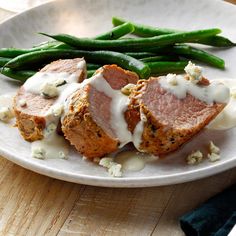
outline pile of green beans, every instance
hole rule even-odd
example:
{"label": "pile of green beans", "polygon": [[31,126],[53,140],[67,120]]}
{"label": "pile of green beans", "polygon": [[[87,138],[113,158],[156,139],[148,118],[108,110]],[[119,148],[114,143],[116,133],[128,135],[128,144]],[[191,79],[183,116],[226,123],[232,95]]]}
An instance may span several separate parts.
{"label": "pile of green beans", "polygon": [[[145,79],[155,75],[161,75],[169,73],[182,73],[189,59],[198,61],[220,69],[225,69],[225,64],[224,60],[204,50],[191,46],[185,43],[202,44],[215,47],[231,47],[236,45],[236,44],[224,37],[218,35],[222,31],[216,28],[188,31],[183,31],[171,29],[157,28],[139,24],[133,23],[117,17],[113,17],[112,21],[114,28],[108,32],[98,35],[93,38],[79,38],[71,35],[65,34],[50,35],[42,32],[41,34],[54,39],[34,46],[28,49],[12,48],[0,48],[0,72],[4,75],[16,80],[23,82],[28,78],[34,74],[45,65],[55,60],[69,58],[84,57],[87,63],[88,77],[92,76],[98,68],[105,64],[116,64],[125,69],[130,70],[138,74],[141,79]],[[136,38],[124,37],[128,34],[136,35]]]}

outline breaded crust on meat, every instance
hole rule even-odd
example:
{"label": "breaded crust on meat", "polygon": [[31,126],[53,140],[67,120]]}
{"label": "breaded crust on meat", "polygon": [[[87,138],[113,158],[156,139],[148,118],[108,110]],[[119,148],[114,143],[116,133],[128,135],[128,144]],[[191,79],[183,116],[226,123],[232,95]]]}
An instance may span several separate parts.
{"label": "breaded crust on meat", "polygon": [[[49,99],[43,97],[39,95],[33,94],[25,91],[23,85],[18,91],[14,99],[13,105],[14,111],[16,118],[16,124],[21,134],[24,139],[31,142],[34,141],[39,140],[43,138],[43,131],[46,124],[46,120],[44,114],[53,104],[55,100],[54,98]],[[58,60],[51,63],[42,68],[39,72],[51,72],[53,73],[66,72],[70,74],[75,73],[78,78],[78,82],[83,80],[86,76],[84,70],[78,69],[77,64],[84,59],[78,58],[74,59]],[[19,101],[23,99],[27,102],[26,106],[21,106]]]}
{"label": "breaded crust on meat", "polygon": [[79,89],[76,93],[71,99],[69,111],[65,116],[62,123],[62,130],[64,134],[66,139],[69,140],[72,145],[74,145],[77,151],[88,158],[101,157],[114,151],[117,150],[119,142],[115,137],[112,137],[105,132],[102,128],[97,125],[92,116],[90,110],[89,97],[88,99],[89,94],[88,90],[92,89],[90,86],[86,86],[86,89]]}
{"label": "breaded crust on meat", "polygon": [[[76,149],[83,155],[89,158],[101,157],[117,150],[119,145],[119,141],[116,136],[109,122],[110,118],[110,114],[111,98],[107,97],[104,93],[98,91],[88,83],[84,88],[77,91],[72,96],[68,111],[65,116],[62,122],[62,129],[65,136]],[[134,73],[123,69],[115,65],[106,65],[97,71],[97,73],[102,73],[104,79],[108,82],[113,89],[118,90],[129,83],[136,83],[139,77]]]}
{"label": "breaded crust on meat", "polygon": [[161,88],[158,82],[158,78],[151,78],[148,80],[142,80],[138,82],[138,84],[130,96],[131,100],[128,113],[126,115],[126,119],[129,124],[130,131],[133,131],[136,125],[140,120],[140,111],[146,116],[147,120],[144,124],[144,128],[142,136],[142,141],[139,147],[139,150],[157,155],[166,154],[176,150],[183,144],[189,140],[195,135],[222,111],[226,104],[217,103],[211,104],[207,104],[201,101],[189,94],[183,99],[179,99],[172,94]]}

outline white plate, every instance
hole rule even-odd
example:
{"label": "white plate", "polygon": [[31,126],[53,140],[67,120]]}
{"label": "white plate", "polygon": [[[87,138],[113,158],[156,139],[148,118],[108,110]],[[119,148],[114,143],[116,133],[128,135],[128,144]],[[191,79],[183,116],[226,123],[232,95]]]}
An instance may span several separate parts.
{"label": "white plate", "polygon": [[[92,36],[111,29],[111,16],[120,16],[138,22],[162,27],[177,28],[186,30],[211,27],[220,27],[226,36],[236,41],[236,31],[235,27],[236,17],[236,6],[220,1],[193,0],[195,1],[183,0],[176,1],[166,0],[151,0],[147,1],[139,0],[134,1],[124,0],[120,1],[112,0],[65,0],[50,3],[30,10],[8,20],[0,25],[0,47],[27,47],[39,42],[47,40],[47,38],[37,35],[36,32],[61,33],[70,33],[80,36]],[[12,161],[26,168],[45,175],[68,181],[85,184],[112,187],[132,187],[155,186],[185,182],[212,175],[236,166],[236,148],[235,144],[236,136],[236,129],[223,132],[211,131],[204,131],[176,153],[154,163],[150,163],[141,172],[126,172],[123,178],[110,178],[103,168],[82,159],[72,150],[69,160],[38,160],[30,157],[30,144],[21,139],[16,128],[8,127],[0,122],[0,154]],[[204,149],[209,140],[213,140],[222,149],[222,158],[219,162],[213,163],[206,161],[196,166],[187,166],[184,160],[187,154],[196,147]],[[215,50],[216,54],[226,59],[227,69],[224,71],[208,68],[204,72],[209,78],[224,77],[236,77],[236,48]],[[7,81],[2,77],[0,81],[0,94],[16,90],[18,86],[16,83]]]}

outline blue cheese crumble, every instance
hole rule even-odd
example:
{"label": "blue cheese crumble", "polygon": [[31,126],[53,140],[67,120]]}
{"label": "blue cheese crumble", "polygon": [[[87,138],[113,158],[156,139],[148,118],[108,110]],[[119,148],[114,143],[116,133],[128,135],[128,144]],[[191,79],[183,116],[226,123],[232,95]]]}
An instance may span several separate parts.
{"label": "blue cheese crumble", "polygon": [[201,161],[202,163],[203,158],[203,154],[200,150],[196,150],[198,151],[193,152],[187,156],[186,160],[187,162],[187,164],[191,165],[200,163]]}
{"label": "blue cheese crumble", "polygon": [[0,110],[0,120],[4,122],[8,122],[12,117],[13,119],[13,114],[10,108],[8,107],[1,107]]}
{"label": "blue cheese crumble", "polygon": [[189,61],[188,65],[184,68],[185,71],[189,77],[191,82],[195,84],[199,83],[202,79],[202,67],[198,66],[197,66],[190,61]]}
{"label": "blue cheese crumble", "polygon": [[40,91],[41,95],[47,98],[53,98],[58,96],[59,95],[59,91],[56,85],[54,84],[53,84],[46,82],[45,84],[44,82],[40,88]]}
{"label": "blue cheese crumble", "polygon": [[106,158],[107,157],[100,159],[99,165],[100,165],[108,169],[108,173],[113,177],[121,177],[122,175],[122,170],[121,172],[122,167],[121,164],[119,164],[115,162],[114,162],[113,158],[108,157]]}
{"label": "blue cheese crumble", "polygon": [[214,162],[220,160],[220,148],[215,145],[212,141],[210,141],[209,146],[209,152],[207,156],[209,160],[209,161]]}

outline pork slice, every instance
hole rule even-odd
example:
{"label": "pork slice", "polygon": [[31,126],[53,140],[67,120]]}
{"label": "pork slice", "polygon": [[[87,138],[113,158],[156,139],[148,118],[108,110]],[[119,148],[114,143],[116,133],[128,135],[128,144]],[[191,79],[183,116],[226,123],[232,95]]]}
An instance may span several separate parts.
{"label": "pork slice", "polygon": [[70,74],[75,74],[78,79],[78,81],[79,83],[86,79],[85,70],[86,65],[84,59],[82,58],[76,58],[74,59],[61,59],[53,62],[47,65],[40,70],[40,72],[51,72],[53,73],[66,72]]}
{"label": "pork slice", "polygon": [[178,149],[183,144],[192,138],[196,134],[221,112],[226,104],[217,102],[209,104],[196,98],[188,93],[185,98],[181,99],[178,98],[173,94],[162,88],[159,82],[159,78],[151,78],[148,80],[143,80],[138,82],[138,84],[130,96],[130,102],[129,109],[126,115],[126,119],[129,125],[130,130],[134,132],[136,126],[140,121],[140,114],[142,113],[146,118],[143,124],[143,131],[141,137],[141,141],[138,148],[139,150],[157,155],[166,154]]}
{"label": "pork slice", "polygon": [[[120,142],[110,122],[111,118],[111,108],[112,98],[103,92],[98,90],[93,84],[94,83],[89,83],[74,93],[71,99],[68,111],[62,122],[62,129],[65,136],[70,142],[80,153],[88,158],[102,157],[105,155],[117,150]],[[113,90],[119,90],[124,86],[130,83],[137,83],[138,77],[135,73],[125,70],[115,65],[105,65],[95,73],[103,75],[101,77],[97,77],[96,80],[105,80]]]}
{"label": "pork slice", "polygon": [[[21,86],[16,95],[14,99],[13,107],[16,118],[16,124],[21,134],[24,139],[31,142],[44,138],[43,131],[46,125],[46,113],[55,102],[57,98],[46,98],[40,95],[29,92],[25,90],[24,86]],[[86,66],[85,62],[83,58],[78,58],[74,59],[58,60],[47,65],[39,71],[42,72],[56,73],[65,72],[70,75],[72,74],[76,76],[78,82],[82,82],[86,76]],[[21,105],[23,100],[26,104]],[[83,65],[78,66],[80,62]]]}

